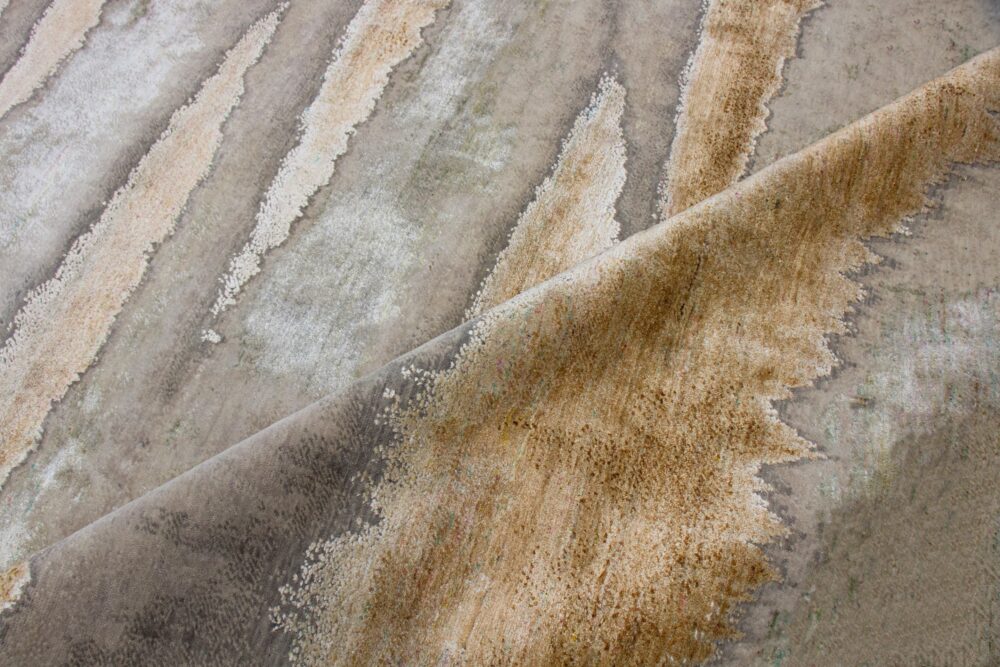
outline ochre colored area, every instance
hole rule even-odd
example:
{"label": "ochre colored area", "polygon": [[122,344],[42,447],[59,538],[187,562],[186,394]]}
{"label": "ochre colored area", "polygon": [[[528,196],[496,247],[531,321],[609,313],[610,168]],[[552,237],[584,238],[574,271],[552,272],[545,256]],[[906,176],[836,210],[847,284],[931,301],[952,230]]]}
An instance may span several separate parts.
{"label": "ochre colored area", "polygon": [[432,664],[444,659],[470,663],[557,664],[573,660],[601,664],[651,664],[663,659],[702,660],[712,653],[712,641],[730,635],[727,619],[732,606],[773,575],[758,546],[782,530],[761,499],[758,466],[807,456],[811,447],[777,419],[769,403],[830,370],[834,360],[823,335],[845,331],[841,318],[859,296],[859,286],[842,274],[873,259],[859,239],[890,233],[926,203],[924,191],[954,163],[1000,158],[1000,129],[989,111],[1000,110],[1000,51],[994,51],[688,212],[630,240],[568,274],[490,312],[451,369],[428,376],[425,397],[394,415],[400,438],[390,472],[371,494],[383,520],[360,535],[346,536],[321,546],[290,603],[314,605],[307,617],[283,619],[298,638],[293,657],[303,662]]}
{"label": "ochre colored area", "polygon": [[674,215],[729,187],[742,176],[757,136],[765,129],[766,103],[780,87],[783,61],[793,54],[800,21],[807,12],[822,4],[816,0],[711,0],[705,16],[701,40],[689,67],[668,168],[663,212],[665,217]]}
{"label": "ochre colored area", "polygon": [[430,380],[426,403],[396,416],[402,438],[394,473],[373,494],[384,521],[358,541],[337,541],[312,577],[331,598],[320,636],[331,642],[338,662],[367,663],[383,659],[430,663],[446,653],[469,661],[500,660],[545,664],[566,659],[645,663],[668,655],[678,659],[705,659],[713,640],[726,635],[728,607],[772,575],[755,545],[780,531],[759,498],[758,465],[802,457],[809,447],[775,418],[767,403],[829,370],[833,361],[822,335],[843,329],[840,318],[858,294],[858,286],[841,274],[871,259],[858,237],[888,233],[924,204],[923,190],[951,163],[997,156],[997,127],[987,110],[1000,108],[998,55],[994,52],[676,220],[638,237],[542,290],[492,312],[453,369]]}

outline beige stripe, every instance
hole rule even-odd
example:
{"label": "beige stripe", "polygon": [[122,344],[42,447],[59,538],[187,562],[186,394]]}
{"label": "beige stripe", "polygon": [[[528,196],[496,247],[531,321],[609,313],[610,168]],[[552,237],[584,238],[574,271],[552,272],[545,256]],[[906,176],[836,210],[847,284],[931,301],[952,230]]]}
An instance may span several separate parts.
{"label": "beige stripe", "polygon": [[0,82],[0,119],[15,106],[29,99],[34,90],[41,86],[48,77],[54,74],[60,63],[73,53],[82,47],[86,33],[98,23],[104,0],[54,0],[33,28],[29,40],[20,57]]}
{"label": "beige stripe", "polygon": [[257,61],[279,22],[281,8],[255,24],[226,56],[217,73],[206,80],[193,102],[175,112],[165,133],[150,149],[112,200],[97,223],[75,242],[53,278],[34,290],[15,319],[15,332],[0,351],[0,485],[34,445],[53,401],[59,400],[91,363],[102,346],[119,311],[144,274],[151,251],[169,235],[192,190],[206,174],[222,138],[221,127],[242,94],[244,73]]}
{"label": "beige stripe", "polygon": [[605,78],[588,107],[577,118],[560,154],[553,172],[536,190],[535,198],[520,217],[512,233],[507,247],[500,253],[496,265],[484,283],[467,315],[471,318],[541,282],[612,246],[617,240],[619,226],[615,219],[615,203],[625,182],[625,147],[620,124],[625,102],[625,90],[611,78]]}
{"label": "beige stripe", "polygon": [[766,507],[758,467],[810,455],[810,446],[779,420],[770,402],[830,371],[835,361],[824,336],[846,330],[842,318],[862,292],[844,273],[873,259],[859,239],[891,233],[927,203],[923,192],[956,162],[969,163],[1000,159],[1000,124],[990,113],[1000,111],[1000,50],[996,50],[715,197],[486,313],[450,369],[420,376],[426,393],[389,416],[400,437],[383,482],[371,491],[378,524],[316,547],[299,590],[285,590],[285,601],[306,611],[277,619],[295,638],[293,658],[298,663],[369,664],[680,664],[708,659],[716,641],[731,634],[729,615],[733,605],[775,576],[758,545],[783,532]]}
{"label": "beige stripe", "polygon": [[[291,224],[300,217],[310,197],[332,177],[337,158],[345,152],[349,138],[357,125],[367,119],[386,86],[392,69],[410,55],[422,41],[421,30],[432,22],[436,11],[448,4],[448,0],[368,0],[353,19],[326,73],[319,94],[302,116],[302,139],[286,156],[260,207],[250,240],[231,261],[229,271],[221,280],[223,285],[210,312],[216,316],[235,303],[238,294],[247,281],[259,272],[263,255],[283,242],[290,233]],[[218,335],[208,330],[202,338],[217,342]]]}
{"label": "beige stripe", "polygon": [[662,208],[665,219],[734,184],[743,174],[757,136],[766,129],[767,102],[781,85],[781,71],[785,59],[793,55],[800,22],[803,16],[821,3],[817,0],[709,0],[700,41],[687,71],[669,164]]}

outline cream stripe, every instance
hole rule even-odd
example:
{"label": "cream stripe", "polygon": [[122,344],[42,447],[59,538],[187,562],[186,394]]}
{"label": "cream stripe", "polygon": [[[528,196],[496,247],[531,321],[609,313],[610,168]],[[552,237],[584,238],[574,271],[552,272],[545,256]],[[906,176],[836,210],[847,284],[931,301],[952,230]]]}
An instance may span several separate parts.
{"label": "cream stripe", "polygon": [[29,40],[20,57],[0,82],[0,119],[15,106],[29,99],[34,90],[41,86],[48,77],[54,74],[60,63],[83,45],[86,33],[98,23],[104,0],[54,0],[33,28]]}

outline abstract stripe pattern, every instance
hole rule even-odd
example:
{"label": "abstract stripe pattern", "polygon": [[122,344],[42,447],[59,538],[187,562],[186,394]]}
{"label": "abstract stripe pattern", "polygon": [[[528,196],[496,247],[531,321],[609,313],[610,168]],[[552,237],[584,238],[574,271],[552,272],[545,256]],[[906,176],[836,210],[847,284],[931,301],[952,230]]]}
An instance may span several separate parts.
{"label": "abstract stripe pattern", "polygon": [[[448,0],[368,0],[350,23],[327,71],[317,96],[302,116],[302,135],[299,142],[284,159],[260,206],[250,240],[231,261],[211,313],[216,316],[235,303],[238,294],[247,281],[259,272],[263,256],[286,239],[294,221],[300,217],[310,198],[332,178],[336,161],[347,149],[348,140],[357,125],[367,119],[388,83],[390,72],[422,43],[421,30],[432,22],[437,11],[448,4]],[[202,338],[212,343],[221,340],[215,331],[207,330]]]}
{"label": "abstract stripe pattern", "polygon": [[205,81],[194,100],[174,113],[165,132],[133,170],[126,184],[116,193],[98,221],[73,244],[53,278],[33,290],[14,320],[15,330],[0,352],[0,485],[34,445],[53,402],[58,401],[93,361],[104,343],[119,312],[144,275],[152,252],[170,233],[189,196],[208,171],[222,139],[222,126],[243,93],[244,74],[259,58],[277,26],[284,5],[253,25],[228,53],[215,74]]}

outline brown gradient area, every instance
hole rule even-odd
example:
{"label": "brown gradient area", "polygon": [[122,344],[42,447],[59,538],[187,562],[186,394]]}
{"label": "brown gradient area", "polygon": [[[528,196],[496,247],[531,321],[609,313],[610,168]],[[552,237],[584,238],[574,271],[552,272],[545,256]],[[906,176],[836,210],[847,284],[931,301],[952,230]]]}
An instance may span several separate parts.
{"label": "brown gradient area", "polygon": [[386,478],[372,490],[372,503],[382,517],[377,527],[321,545],[287,601],[311,609],[306,615],[280,619],[297,637],[294,660],[343,664],[403,663],[632,664],[701,660],[711,656],[714,640],[730,635],[730,609],[773,575],[758,546],[783,530],[760,496],[759,466],[809,455],[811,446],[778,420],[770,402],[830,371],[835,360],[823,336],[845,330],[842,318],[861,291],[845,274],[874,259],[861,239],[890,233],[927,204],[925,190],[945,175],[950,164],[993,160],[1000,156],[1000,128],[991,113],[1000,110],[1000,51],[993,51],[752,178],[486,314],[450,370],[425,376],[424,396],[389,415],[400,437]]}

